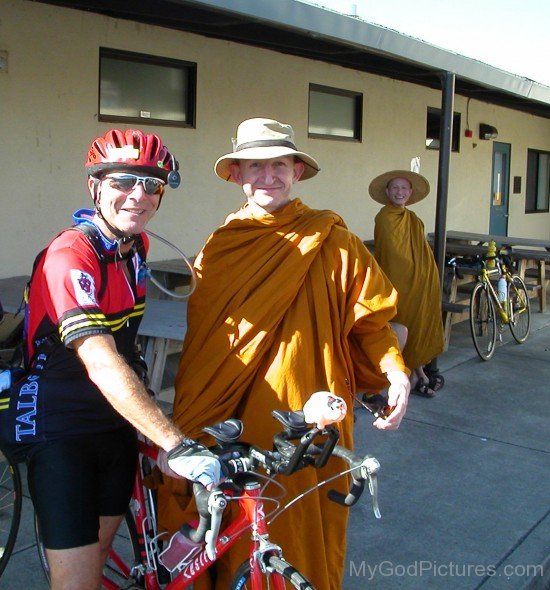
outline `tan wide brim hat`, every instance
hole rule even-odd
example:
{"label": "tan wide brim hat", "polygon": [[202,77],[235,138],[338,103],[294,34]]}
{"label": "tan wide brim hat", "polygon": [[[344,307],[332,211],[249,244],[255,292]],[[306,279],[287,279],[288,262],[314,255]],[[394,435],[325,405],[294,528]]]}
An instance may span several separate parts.
{"label": "tan wide brim hat", "polygon": [[300,180],[306,180],[313,177],[319,172],[320,168],[317,162],[307,154],[297,150],[294,141],[294,132],[291,126],[271,119],[259,118],[244,120],[237,129],[237,137],[233,141],[234,149],[232,153],[226,154],[219,158],[214,165],[214,170],[217,176],[224,180],[234,182],[230,169],[230,165],[239,160],[259,160],[270,159],[285,156],[296,156],[306,165]]}
{"label": "tan wide brim hat", "polygon": [[412,194],[406,204],[411,205],[418,202],[426,197],[430,191],[430,186],[428,180],[423,176],[415,172],[404,170],[394,170],[382,174],[373,179],[369,186],[369,194],[374,200],[382,204],[388,204],[389,200],[386,193],[386,189],[390,181],[396,178],[404,178],[410,182],[412,189]]}

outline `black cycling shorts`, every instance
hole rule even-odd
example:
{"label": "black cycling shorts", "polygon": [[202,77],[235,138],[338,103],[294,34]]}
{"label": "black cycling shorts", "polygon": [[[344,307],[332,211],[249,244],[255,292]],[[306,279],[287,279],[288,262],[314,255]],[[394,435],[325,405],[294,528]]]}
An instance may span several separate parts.
{"label": "black cycling shorts", "polygon": [[65,549],[78,547],[98,542],[99,517],[123,515],[127,510],[131,496],[137,462],[137,440],[135,430],[129,426],[110,432],[77,436],[33,445],[27,461],[29,490],[38,519],[44,545],[49,549]]}

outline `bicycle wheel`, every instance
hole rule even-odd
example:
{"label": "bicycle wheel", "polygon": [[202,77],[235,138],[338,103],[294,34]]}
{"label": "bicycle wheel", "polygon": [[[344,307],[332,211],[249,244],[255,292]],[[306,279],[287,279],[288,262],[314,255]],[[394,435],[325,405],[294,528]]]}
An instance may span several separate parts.
{"label": "bicycle wheel", "polygon": [[10,461],[4,454],[0,452],[0,577],[3,572],[8,562],[14,547],[16,539],[20,521],[22,506],[22,492],[20,472],[18,466]]}
{"label": "bicycle wheel", "polygon": [[470,325],[473,342],[476,350],[481,359],[488,361],[494,354],[497,336],[497,325],[494,304],[486,287],[483,283],[479,282],[475,286],[470,299]]}
{"label": "bicycle wheel", "polygon": [[[145,588],[141,576],[136,576],[134,565],[140,562],[140,548],[132,512],[128,510],[115,536],[112,548],[103,571],[103,588],[115,589],[130,588],[136,589]],[[45,548],[42,541],[38,519],[35,515],[35,534],[39,559],[46,578],[50,582],[50,573]]]}
{"label": "bicycle wheel", "polygon": [[[315,590],[312,584],[299,572],[285,560],[274,555],[266,557],[266,572],[264,575],[264,590],[284,589],[291,588],[302,590]],[[241,564],[236,573],[231,586],[231,590],[251,590],[250,571],[250,561],[248,560]]]}
{"label": "bicycle wheel", "polygon": [[529,334],[531,317],[530,304],[525,284],[519,276],[514,275],[511,282],[508,287],[510,318],[509,326],[513,337],[520,344],[526,341]]}

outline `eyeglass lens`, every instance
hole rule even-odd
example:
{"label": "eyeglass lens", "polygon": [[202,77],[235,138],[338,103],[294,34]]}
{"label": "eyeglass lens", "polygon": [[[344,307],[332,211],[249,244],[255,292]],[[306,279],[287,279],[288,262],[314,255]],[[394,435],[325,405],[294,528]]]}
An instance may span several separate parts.
{"label": "eyeglass lens", "polygon": [[111,176],[105,178],[108,180],[111,187],[122,192],[128,193],[135,189],[140,181],[144,187],[144,191],[149,195],[160,194],[162,191],[165,183],[160,179],[152,177],[143,177],[127,174],[129,175]]}

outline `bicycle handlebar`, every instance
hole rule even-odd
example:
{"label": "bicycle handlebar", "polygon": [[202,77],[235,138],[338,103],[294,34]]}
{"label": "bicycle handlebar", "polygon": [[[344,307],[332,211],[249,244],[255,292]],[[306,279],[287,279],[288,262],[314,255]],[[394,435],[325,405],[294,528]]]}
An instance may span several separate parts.
{"label": "bicycle handlebar", "polygon": [[352,480],[349,492],[346,496],[334,490],[330,490],[328,493],[329,498],[336,502],[349,507],[353,506],[359,499],[364,489],[365,481],[369,481],[369,488],[373,502],[373,510],[376,518],[381,518],[377,500],[378,494],[376,477],[380,468],[380,464],[376,458],[371,455],[367,455],[362,459],[357,458],[351,451],[339,446],[334,449],[333,454],[345,460],[353,468],[351,472]]}
{"label": "bicycle handlebar", "polygon": [[347,495],[333,490],[328,491],[328,499],[347,507],[351,507],[358,501],[364,490],[365,482],[368,481],[375,517],[381,518],[378,503],[377,475],[380,468],[379,462],[371,455],[359,457],[349,450],[338,445],[339,432],[333,425],[329,426],[322,430],[318,428],[308,428],[301,412],[274,412],[273,415],[284,424],[284,431],[275,435],[273,439],[275,450],[270,451],[239,441],[242,430],[242,423],[234,419],[203,429],[216,439],[217,445],[209,449],[219,457],[229,480],[209,492],[199,483],[192,484],[199,516],[199,526],[195,529],[186,524],[180,531],[197,544],[206,540],[207,545],[206,549],[210,558],[215,559],[215,548],[223,511],[227,504],[223,489],[232,484],[236,485],[253,477],[259,467],[269,474],[280,474],[289,475],[307,466],[318,468],[323,467],[331,456],[339,457],[349,465],[352,480]]}
{"label": "bicycle handlebar", "polygon": [[503,246],[497,251],[495,255],[489,255],[485,253],[466,255],[462,256],[458,255],[452,256],[445,262],[446,266],[454,268],[457,273],[459,273],[461,267],[460,262],[461,260],[466,262],[468,266],[473,263],[481,266],[486,267],[487,263],[494,260],[497,266],[503,265],[510,269],[513,265],[512,250],[509,246]]}

